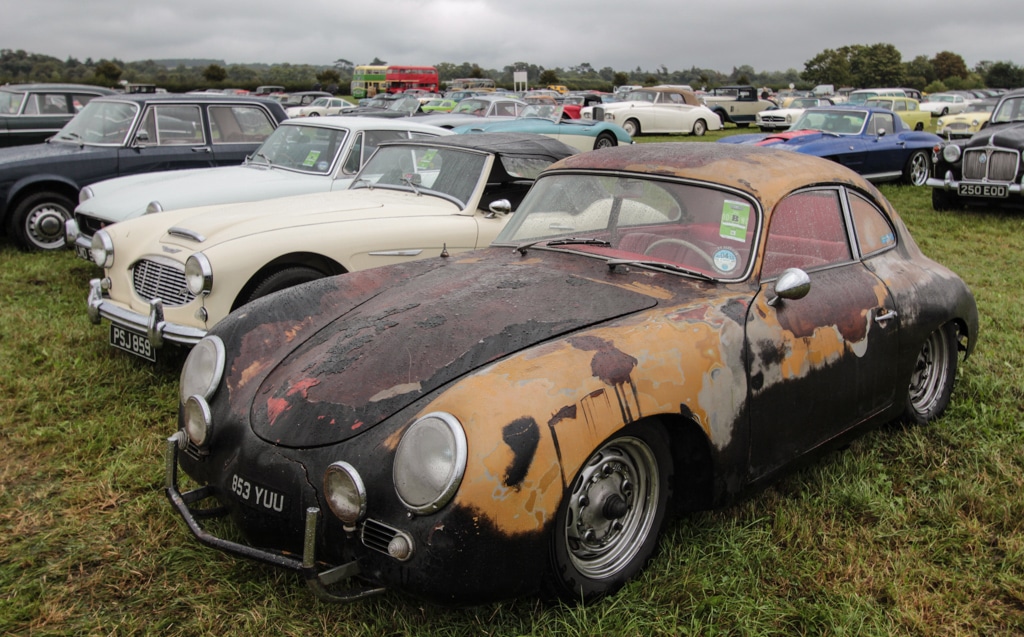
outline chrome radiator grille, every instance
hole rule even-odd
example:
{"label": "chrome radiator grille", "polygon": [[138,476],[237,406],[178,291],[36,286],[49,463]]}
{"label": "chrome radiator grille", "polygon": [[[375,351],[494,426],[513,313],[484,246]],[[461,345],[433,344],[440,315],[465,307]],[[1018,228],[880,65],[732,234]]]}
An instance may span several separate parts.
{"label": "chrome radiator grille", "polygon": [[1001,182],[1011,182],[1015,180],[1018,171],[1019,159],[1019,154],[1013,151],[989,148],[964,151],[963,164],[963,178],[974,180],[987,180]]}
{"label": "chrome radiator grille", "polygon": [[162,300],[166,306],[178,306],[183,305],[195,298],[193,294],[189,292],[185,284],[184,267],[176,263],[169,263],[148,259],[143,259],[134,264],[131,275],[133,288],[137,295],[147,300],[158,298]]}

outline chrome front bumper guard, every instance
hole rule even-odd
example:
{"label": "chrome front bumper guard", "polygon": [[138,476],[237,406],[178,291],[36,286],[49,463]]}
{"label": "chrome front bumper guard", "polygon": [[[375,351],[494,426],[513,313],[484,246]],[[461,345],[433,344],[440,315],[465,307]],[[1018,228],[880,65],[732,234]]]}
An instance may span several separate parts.
{"label": "chrome front bumper guard", "polygon": [[198,522],[198,518],[219,517],[226,514],[226,510],[222,507],[193,510],[190,505],[214,496],[208,485],[181,494],[177,482],[177,455],[186,434],[180,430],[166,440],[165,461],[166,478],[165,492],[174,509],[182,518],[195,538],[204,545],[229,553],[299,573],[316,596],[323,601],[336,602],[353,602],[385,592],[386,588],[367,586],[350,588],[342,592],[331,592],[328,587],[360,575],[359,562],[353,561],[322,571],[317,571],[315,558],[316,534],[320,510],[317,506],[306,509],[303,554],[301,560],[286,554],[261,549],[219,538],[205,531]]}
{"label": "chrome front bumper guard", "polygon": [[[942,179],[931,177],[926,180],[925,186],[941,189],[948,191],[958,191],[958,188],[961,183],[986,183],[984,182],[963,182],[963,180],[956,180],[947,175],[946,177]],[[1020,183],[1008,183],[1000,182],[996,185],[1006,185],[1007,191],[1010,195],[1020,195],[1024,194],[1024,189]]]}
{"label": "chrome front bumper guard", "polygon": [[165,341],[190,346],[199,342],[208,332],[203,329],[171,323],[164,320],[163,303],[159,298],[149,301],[150,309],[148,314],[143,314],[115,305],[103,296],[101,279],[91,279],[87,302],[87,312],[92,323],[99,324],[102,318],[106,318],[112,322],[135,331],[146,334],[153,348],[161,348]]}

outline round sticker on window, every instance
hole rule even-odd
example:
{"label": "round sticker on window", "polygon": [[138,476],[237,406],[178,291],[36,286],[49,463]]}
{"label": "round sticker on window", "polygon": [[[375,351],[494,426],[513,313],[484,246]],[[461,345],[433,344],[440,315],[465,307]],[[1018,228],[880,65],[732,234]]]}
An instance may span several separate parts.
{"label": "round sticker on window", "polygon": [[738,255],[733,251],[726,248],[721,248],[714,253],[713,258],[714,264],[717,269],[722,272],[730,272],[736,268],[738,264]]}

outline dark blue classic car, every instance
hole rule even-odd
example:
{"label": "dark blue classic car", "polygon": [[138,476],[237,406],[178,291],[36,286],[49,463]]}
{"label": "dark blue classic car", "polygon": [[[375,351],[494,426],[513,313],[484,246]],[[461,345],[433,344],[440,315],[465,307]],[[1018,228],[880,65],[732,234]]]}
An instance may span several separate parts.
{"label": "dark blue classic car", "polygon": [[40,83],[36,84],[20,84],[0,86],[0,147],[41,143],[56,133],[65,125],[94,97],[117,94],[112,90],[93,85]]}
{"label": "dark blue classic car", "polygon": [[888,110],[870,107],[837,105],[833,106],[807,109],[789,129],[780,133],[767,134],[738,135],[720,139],[721,143],[752,144],[799,152],[833,160],[859,173],[872,182],[900,180],[913,185],[924,185],[930,171],[932,148],[943,140],[935,134],[910,130],[896,114]]}
{"label": "dark blue classic car", "polygon": [[171,95],[167,94],[138,94],[96,98],[46,143],[0,149],[0,226],[15,243],[26,250],[50,250],[64,247],[64,222],[70,218],[80,189],[94,182],[130,174],[177,169],[200,168],[241,163],[287,116],[281,104],[270,100],[210,94]]}
{"label": "dark blue classic car", "polygon": [[944,141],[935,147],[933,176],[926,181],[932,189],[933,209],[940,210],[961,208],[968,205],[1024,209],[1024,189],[1022,183],[1024,176],[1021,154],[1024,149],[1024,90],[1018,90],[1003,96],[995,107],[987,123],[969,139]]}

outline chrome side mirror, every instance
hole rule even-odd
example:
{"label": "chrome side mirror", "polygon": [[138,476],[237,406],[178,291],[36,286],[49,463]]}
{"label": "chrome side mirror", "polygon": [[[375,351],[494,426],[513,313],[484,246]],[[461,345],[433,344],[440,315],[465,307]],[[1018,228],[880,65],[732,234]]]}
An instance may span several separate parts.
{"label": "chrome side mirror", "polygon": [[486,216],[488,218],[492,218],[499,214],[504,215],[510,214],[512,210],[511,202],[507,199],[499,199],[490,203],[488,207],[489,212]]}
{"label": "chrome side mirror", "polygon": [[766,303],[770,306],[776,306],[780,299],[791,300],[797,300],[803,298],[809,293],[811,285],[809,275],[804,271],[798,268],[790,268],[783,271],[776,281],[774,292],[775,296]]}

